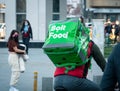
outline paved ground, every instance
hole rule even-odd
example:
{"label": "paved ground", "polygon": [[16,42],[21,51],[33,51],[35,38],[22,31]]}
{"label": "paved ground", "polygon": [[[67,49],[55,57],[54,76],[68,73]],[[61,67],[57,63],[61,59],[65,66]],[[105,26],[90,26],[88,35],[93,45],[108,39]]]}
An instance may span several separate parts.
{"label": "paved ground", "polygon": [[[53,78],[53,75],[55,67],[54,66],[49,59],[43,52],[43,50],[39,48],[30,48],[29,51],[30,60],[28,61],[27,61],[26,65],[26,69],[25,73],[23,73],[21,74],[19,82],[17,86],[20,91],[34,91],[33,88],[34,76],[34,72],[37,71],[38,73],[38,91],[46,91],[51,91],[49,90],[47,88],[48,87],[49,87],[49,85],[49,84],[48,85],[48,86],[47,85],[45,85],[43,86],[42,82],[43,80],[41,79],[45,78]],[[0,48],[0,91],[8,91],[9,87],[9,83],[11,72],[10,73],[10,68],[8,64],[8,52],[7,48]],[[98,81],[99,79],[99,75],[100,77],[102,73],[100,69],[93,60],[92,64],[92,68],[89,72],[88,78],[91,80],[93,80],[95,76],[95,80]],[[44,79],[44,83],[50,83],[45,81],[47,80]],[[46,87],[46,88],[46,89],[42,90],[44,89],[41,87],[45,87]],[[96,77],[97,75],[97,79]]]}
{"label": "paved ground", "polygon": [[[42,49],[36,48],[31,48],[30,50],[29,48],[29,53],[30,59],[31,60],[27,61],[26,65],[26,69],[25,73],[23,73],[21,74],[19,82],[17,86],[18,87],[20,91],[33,91],[34,74],[35,71],[39,72],[38,73],[38,91],[42,91],[42,78],[45,77],[52,77],[53,79],[54,66],[46,55],[44,54]],[[9,82],[11,73],[10,70],[8,63],[8,53],[7,48],[0,48],[0,91],[8,91],[9,87]]]}

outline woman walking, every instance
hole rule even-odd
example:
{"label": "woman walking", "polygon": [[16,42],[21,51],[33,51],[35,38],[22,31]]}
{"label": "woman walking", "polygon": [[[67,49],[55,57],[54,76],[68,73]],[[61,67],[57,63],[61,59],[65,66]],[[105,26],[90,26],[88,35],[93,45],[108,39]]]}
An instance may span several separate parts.
{"label": "woman walking", "polygon": [[19,79],[21,70],[20,69],[19,58],[19,54],[16,53],[23,53],[24,55],[25,51],[26,50],[21,50],[17,48],[19,44],[19,39],[18,41],[19,36],[19,32],[16,30],[12,30],[12,31],[9,37],[7,45],[9,53],[8,60],[8,62],[11,68],[11,72],[13,72],[11,74],[10,87],[9,91],[20,91],[14,87],[16,86],[16,85]]}

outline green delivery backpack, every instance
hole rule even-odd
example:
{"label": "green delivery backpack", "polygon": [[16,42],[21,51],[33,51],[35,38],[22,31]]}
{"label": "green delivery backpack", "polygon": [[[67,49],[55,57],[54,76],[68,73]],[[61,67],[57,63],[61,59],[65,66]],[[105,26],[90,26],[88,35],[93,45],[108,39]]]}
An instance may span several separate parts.
{"label": "green delivery backpack", "polygon": [[74,69],[77,65],[78,66],[85,64],[89,59],[87,57],[87,52],[89,40],[89,32],[88,28],[84,27],[83,25],[78,18],[76,18],[72,19],[65,20],[53,22],[49,25],[49,28],[48,35],[42,48],[47,55],[57,68],[58,67],[65,67],[66,69],[66,73],[70,70]]}

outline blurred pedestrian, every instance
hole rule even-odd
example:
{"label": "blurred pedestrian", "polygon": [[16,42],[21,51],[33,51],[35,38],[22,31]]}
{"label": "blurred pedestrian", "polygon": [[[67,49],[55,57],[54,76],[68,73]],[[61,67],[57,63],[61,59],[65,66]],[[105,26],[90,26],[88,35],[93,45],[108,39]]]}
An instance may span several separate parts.
{"label": "blurred pedestrian", "polygon": [[25,50],[22,50],[18,49],[19,42],[18,37],[19,39],[19,32],[16,30],[12,30],[12,31],[9,37],[7,44],[8,49],[9,53],[8,62],[11,68],[11,72],[13,72],[11,74],[10,87],[9,91],[19,91],[19,90],[15,88],[17,87],[15,87],[19,79],[21,70],[20,67],[21,66],[23,65],[20,65],[20,61],[22,62],[20,59],[19,61],[19,57],[18,53],[22,53],[25,54]]}
{"label": "blurred pedestrian", "polygon": [[114,47],[108,59],[105,69],[102,79],[100,86],[101,86],[102,90],[103,91],[114,91],[114,90],[116,86],[116,82],[118,85],[120,91],[120,32],[118,33],[119,35],[117,41],[117,43]]}
{"label": "blurred pedestrian", "polygon": [[118,42],[117,41],[117,38],[119,34],[120,28],[119,22],[120,21],[116,20],[115,25],[115,34],[114,32],[115,36],[114,43]]}
{"label": "blurred pedestrian", "polygon": [[105,33],[106,41],[107,44],[110,44],[110,35],[112,32],[112,25],[110,20],[108,18],[108,20],[104,29]]}
{"label": "blurred pedestrian", "polygon": [[26,52],[28,55],[28,50],[29,46],[30,38],[33,39],[33,37],[31,25],[29,21],[28,20],[24,20],[23,23],[21,30],[22,36],[23,45],[24,43],[26,46]]}

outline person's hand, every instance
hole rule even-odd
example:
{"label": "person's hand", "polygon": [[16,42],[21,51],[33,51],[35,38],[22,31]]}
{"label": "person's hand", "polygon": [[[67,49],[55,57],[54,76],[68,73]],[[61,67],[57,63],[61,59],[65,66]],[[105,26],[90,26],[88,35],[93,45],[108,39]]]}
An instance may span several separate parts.
{"label": "person's hand", "polygon": [[26,51],[24,49],[23,53],[26,54]]}

